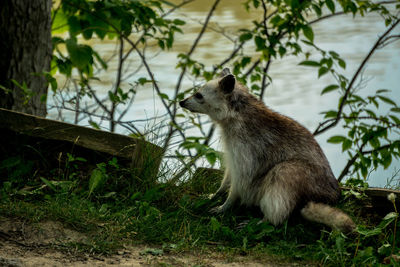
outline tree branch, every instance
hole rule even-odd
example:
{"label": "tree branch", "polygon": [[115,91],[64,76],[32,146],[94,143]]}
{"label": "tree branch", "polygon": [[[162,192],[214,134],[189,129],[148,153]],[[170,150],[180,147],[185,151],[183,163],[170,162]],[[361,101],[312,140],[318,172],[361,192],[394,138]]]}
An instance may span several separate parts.
{"label": "tree branch", "polygon": [[400,18],[396,21],[390,26],[376,42],[362,62],[353,76],[350,82],[347,87],[340,103],[337,115],[334,121],[323,127],[321,126],[327,124],[324,122],[320,123],[320,124],[314,132],[314,136],[320,134],[333,127],[337,125],[340,120],[342,113],[348,97],[356,80],[366,64],[373,54],[377,49],[384,38],[400,23]]}
{"label": "tree branch", "polygon": [[385,149],[389,148],[391,145],[392,144],[388,144],[375,149],[366,151],[362,151],[362,150],[365,146],[368,143],[366,142],[362,144],[359,151],[359,153],[357,153],[348,161],[346,165],[343,169],[338,178],[337,177],[338,182],[341,182],[344,177],[346,176],[349,171],[350,168],[360,156],[360,152],[363,155],[369,154]]}

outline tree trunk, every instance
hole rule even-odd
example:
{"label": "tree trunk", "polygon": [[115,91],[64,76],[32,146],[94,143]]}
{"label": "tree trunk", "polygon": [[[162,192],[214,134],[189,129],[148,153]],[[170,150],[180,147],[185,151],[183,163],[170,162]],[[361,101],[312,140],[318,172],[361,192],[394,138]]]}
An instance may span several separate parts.
{"label": "tree trunk", "polygon": [[[40,116],[46,116],[46,103],[47,89],[48,85],[46,80],[42,73],[50,71],[50,65],[52,52],[51,35],[51,12],[52,0],[0,0],[0,85],[4,88],[0,90],[0,107],[14,110]],[[28,90],[24,90],[14,84],[12,79],[22,85],[25,83]]]}

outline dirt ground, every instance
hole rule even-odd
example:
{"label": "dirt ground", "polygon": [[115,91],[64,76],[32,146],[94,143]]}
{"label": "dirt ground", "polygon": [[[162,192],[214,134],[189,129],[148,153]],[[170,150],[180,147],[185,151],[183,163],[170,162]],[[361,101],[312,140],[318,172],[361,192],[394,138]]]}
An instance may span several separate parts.
{"label": "dirt ground", "polygon": [[84,242],[86,239],[85,235],[76,231],[66,228],[59,222],[50,221],[33,224],[28,224],[25,222],[8,218],[0,217],[0,266],[20,267],[21,266],[108,266],[112,265],[117,266],[213,266],[217,267],[228,266],[301,266],[298,264],[284,264],[265,259],[257,261],[241,256],[229,257],[220,253],[202,253],[194,251],[190,253],[168,253],[156,248],[141,246],[127,247],[119,251],[116,255],[106,256],[79,252],[67,247],[63,244],[70,242]]}

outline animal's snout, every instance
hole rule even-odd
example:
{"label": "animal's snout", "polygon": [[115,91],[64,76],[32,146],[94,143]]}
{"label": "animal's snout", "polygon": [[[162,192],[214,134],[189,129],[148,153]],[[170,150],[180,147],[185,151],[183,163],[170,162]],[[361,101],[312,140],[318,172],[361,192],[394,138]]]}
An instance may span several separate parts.
{"label": "animal's snout", "polygon": [[186,100],[183,100],[179,102],[179,104],[181,107],[185,107],[185,104]]}

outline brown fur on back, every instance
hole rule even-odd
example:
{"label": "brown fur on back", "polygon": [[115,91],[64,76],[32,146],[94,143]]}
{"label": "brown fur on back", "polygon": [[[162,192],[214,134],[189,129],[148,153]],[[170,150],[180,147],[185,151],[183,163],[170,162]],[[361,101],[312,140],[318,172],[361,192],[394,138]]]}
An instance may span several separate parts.
{"label": "brown fur on back", "polygon": [[[291,188],[297,205],[306,203],[311,200],[326,203],[335,203],[339,196],[338,184],[332,172],[326,157],[310,132],[294,120],[271,110],[244,89],[235,91],[227,97],[233,116],[218,122],[221,126],[226,151],[232,150],[229,146],[236,146],[243,144],[248,148],[242,152],[246,158],[251,157],[251,177],[247,177],[256,191],[266,178],[272,176],[266,176],[278,163],[291,162],[285,165],[286,178],[279,181],[279,183],[284,183],[286,187]],[[269,185],[277,181],[268,181]],[[248,156],[244,153],[248,151]]]}

